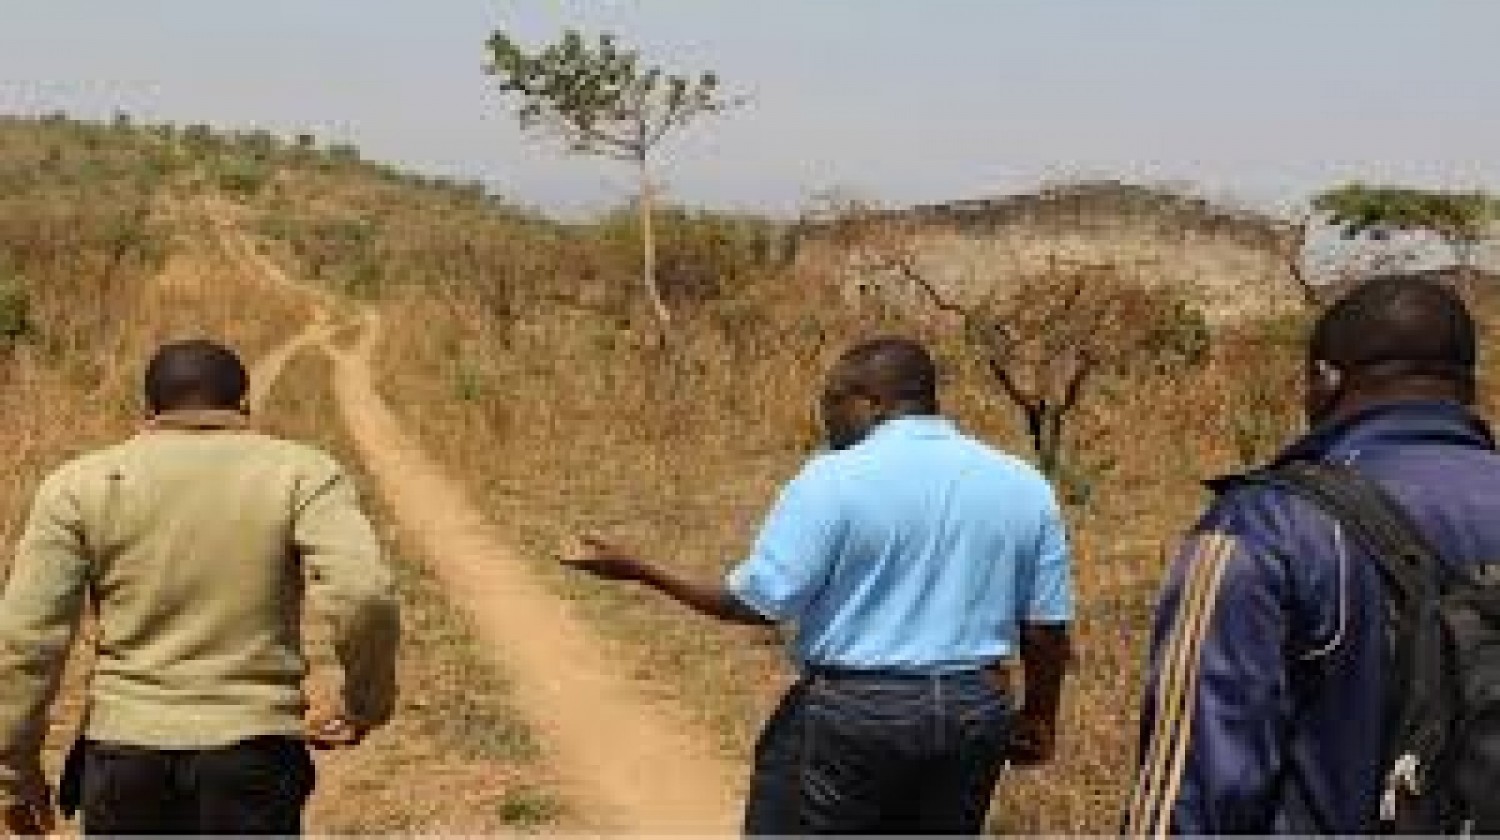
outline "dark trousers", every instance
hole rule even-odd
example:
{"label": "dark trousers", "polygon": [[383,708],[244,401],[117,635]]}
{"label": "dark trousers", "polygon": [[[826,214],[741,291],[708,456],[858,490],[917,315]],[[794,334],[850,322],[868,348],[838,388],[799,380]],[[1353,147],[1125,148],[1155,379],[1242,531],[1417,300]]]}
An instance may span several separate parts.
{"label": "dark trousers", "polygon": [[745,834],[753,836],[819,834],[981,834],[1003,763],[1013,717],[1012,704],[986,675],[975,672],[940,676],[873,675],[811,676],[795,685],[768,722],[759,742],[745,820]]}
{"label": "dark trousers", "polygon": [[291,836],[301,834],[303,809],[315,785],[315,770],[306,745],[295,739],[263,736],[228,747],[202,750],[165,750],[94,743],[82,744],[74,764],[76,790],[85,834],[92,836],[154,834],[161,835],[195,835],[246,834]]}

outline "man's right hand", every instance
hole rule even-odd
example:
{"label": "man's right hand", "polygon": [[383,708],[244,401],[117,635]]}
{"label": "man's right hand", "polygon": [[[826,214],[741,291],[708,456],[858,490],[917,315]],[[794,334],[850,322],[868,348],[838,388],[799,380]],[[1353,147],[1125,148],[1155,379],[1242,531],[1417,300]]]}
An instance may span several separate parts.
{"label": "man's right hand", "polygon": [[645,563],[631,551],[593,536],[578,536],[569,541],[563,552],[562,562],[564,566],[586,572],[602,579],[620,581],[641,581],[645,576]]}
{"label": "man's right hand", "polygon": [[20,802],[12,804],[4,808],[0,816],[6,836],[43,836],[51,833],[55,827],[55,816],[50,803],[40,804]]}
{"label": "man's right hand", "polygon": [[1033,766],[1051,762],[1056,751],[1056,729],[1061,702],[1062,684],[1073,657],[1067,625],[1062,623],[1028,623],[1021,625],[1021,656],[1025,680],[1024,702],[1015,722],[1007,757],[1013,763],[1023,766]]}
{"label": "man's right hand", "polygon": [[314,713],[309,715],[306,721],[306,742],[316,750],[329,750],[349,748],[360,745],[371,730],[367,727],[351,721],[343,715],[326,713],[322,714]]}
{"label": "man's right hand", "polygon": [[1052,761],[1056,752],[1056,721],[1054,717],[1030,713],[1023,710],[1016,719],[1005,757],[1014,764],[1022,766],[1034,766],[1046,764]]}

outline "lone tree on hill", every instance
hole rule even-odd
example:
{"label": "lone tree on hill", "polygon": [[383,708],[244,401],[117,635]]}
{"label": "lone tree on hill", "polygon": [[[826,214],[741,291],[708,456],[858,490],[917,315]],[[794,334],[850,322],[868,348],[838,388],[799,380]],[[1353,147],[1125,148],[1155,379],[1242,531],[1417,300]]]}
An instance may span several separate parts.
{"label": "lone tree on hill", "polygon": [[539,131],[564,142],[570,152],[612,158],[636,165],[641,189],[638,205],[643,253],[643,282],[656,315],[665,328],[672,317],[656,278],[656,257],[653,227],[654,191],[651,174],[652,155],[669,135],[701,116],[721,112],[737,104],[737,100],[723,98],[717,74],[706,72],[696,76],[670,74],[660,67],[643,65],[639,52],[621,47],[614,35],[605,33],[590,45],[577,30],[568,29],[560,41],[531,52],[503,31],[495,31],[486,44],[491,57],[485,72],[497,78],[500,92],[519,101],[516,113],[522,129]]}

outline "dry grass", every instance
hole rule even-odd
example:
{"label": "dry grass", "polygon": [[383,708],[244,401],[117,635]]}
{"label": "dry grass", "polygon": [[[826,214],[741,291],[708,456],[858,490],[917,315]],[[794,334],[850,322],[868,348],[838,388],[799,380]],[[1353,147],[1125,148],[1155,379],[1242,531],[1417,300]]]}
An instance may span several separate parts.
{"label": "dry grass", "polygon": [[[829,357],[859,337],[898,330],[928,337],[944,359],[948,408],[974,434],[1015,452],[1024,447],[1016,416],[957,338],[903,313],[862,308],[844,294],[842,277],[813,263],[733,273],[736,282],[698,299],[678,298],[682,316],[671,354],[658,350],[635,302],[630,254],[610,234],[543,223],[465,192],[347,168],[290,167],[255,202],[262,230],[282,241],[282,254],[331,287],[382,301],[388,338],[380,359],[388,397],[414,431],[583,611],[647,690],[679,700],[720,734],[724,749],[743,759],[788,674],[774,638],[764,632],[712,626],[650,595],[565,577],[551,564],[553,545],[573,529],[597,529],[636,542],[661,559],[708,576],[721,574],[742,555],[778,485],[792,474],[817,437],[811,402]],[[1265,456],[1294,430],[1295,322],[1219,330],[1209,360],[1170,378],[1144,375],[1101,382],[1077,418],[1067,495],[1077,557],[1081,661],[1070,685],[1063,729],[1063,759],[1051,768],[1017,774],[1002,785],[994,828],[1019,832],[1114,832],[1131,771],[1148,616],[1171,544],[1206,500],[1197,480]],[[431,712],[413,708],[344,783],[348,804],[325,803],[320,825],[335,828],[435,826],[469,812],[534,813],[531,756],[506,752],[474,758],[452,751],[479,732],[506,731],[508,713],[444,733],[442,728],[470,713],[450,688],[468,685],[465,643],[421,579],[407,579],[416,619],[410,678],[435,685]],[[102,418],[63,412],[98,383],[123,348],[118,337],[94,346],[76,326],[60,351],[24,350],[3,369],[18,383],[3,396],[17,408],[15,474],[28,482],[63,451],[103,437],[124,423],[125,390]],[[1268,262],[1239,253],[1226,255],[1186,235],[1162,259],[1185,262],[1184,276],[1209,288],[1267,296]],[[75,299],[85,301],[80,325],[111,320],[105,291],[61,287],[48,317],[62,320]],[[134,342],[155,334],[153,312],[134,308],[127,329]],[[502,792],[491,804],[442,804],[457,789]],[[326,434],[326,415],[309,389],[303,431]],[[1021,251],[1074,250],[1077,243],[1032,236]],[[986,258],[988,245],[964,242],[951,259],[962,264]],[[0,514],[15,517],[20,491],[2,490]],[[324,376],[300,362],[289,389]],[[255,324],[222,325],[256,344]],[[192,300],[190,284],[174,281],[161,288]],[[220,318],[256,310],[243,299]],[[504,790],[523,791],[507,805]]]}
{"label": "dry grass", "polygon": [[[519,541],[564,596],[574,599],[647,692],[682,702],[721,736],[723,749],[745,760],[762,720],[790,675],[773,634],[714,626],[646,593],[566,577],[553,564],[554,545],[575,529],[601,530],[642,546],[655,556],[706,576],[719,576],[743,554],[765,508],[817,439],[812,404],[823,368],[834,354],[858,337],[897,330],[926,336],[941,350],[950,411],[975,434],[1013,451],[1023,447],[1017,418],[958,339],[919,319],[851,302],[837,273],[809,261],[791,269],[766,266],[707,299],[685,300],[672,353],[658,349],[632,301],[630,263],[606,236],[549,227],[452,196],[364,180],[317,175],[286,180],[277,198],[261,203],[264,228],[286,242],[285,259],[321,260],[324,281],[346,287],[361,265],[381,268],[360,291],[382,299],[388,332],[381,360],[387,395],[427,446],[466,482],[502,529]],[[1170,544],[1205,500],[1197,480],[1265,455],[1292,430],[1292,351],[1262,329],[1237,337],[1222,330],[1210,360],[1172,378],[1145,376],[1103,382],[1077,419],[1070,511],[1078,560],[1080,661],[1064,715],[1065,758],[1052,768],[1016,774],[1003,786],[994,826],[1002,832],[1113,831],[1129,779],[1148,616]],[[1220,261],[1208,252],[1192,268],[1222,285],[1238,280],[1259,294],[1264,265]],[[319,230],[320,219],[356,220],[367,241],[340,253]]]}
{"label": "dry grass", "polygon": [[[13,342],[0,340],[0,444],[6,481],[0,484],[0,545],[14,545],[40,478],[72,456],[130,435],[142,414],[139,379],[149,354],[162,341],[187,337],[216,336],[252,358],[277,341],[298,317],[296,308],[266,297],[238,277],[222,277],[202,255],[181,247],[159,214],[171,184],[167,174],[150,171],[147,149],[132,139],[81,126],[0,122],[0,259],[0,279],[24,289],[30,304],[32,331]],[[55,716],[46,759],[53,768],[77,729],[86,660],[71,662],[62,703]],[[171,265],[177,277],[196,277],[197,289],[163,281],[163,265]]]}
{"label": "dry grass", "polygon": [[[145,360],[162,340],[203,336],[226,341],[251,362],[298,330],[308,317],[306,304],[253,281],[225,257],[180,177],[146,172],[156,144],[142,135],[76,125],[0,122],[0,238],[0,280],[16,277],[30,299],[33,332],[16,343],[0,345],[0,447],[8,480],[0,485],[0,539],[13,545],[39,478],[69,457],[130,435],[140,415],[139,380]],[[314,828],[327,832],[431,831],[476,833],[527,830],[558,824],[564,813],[543,770],[531,734],[505,704],[506,684],[490,668],[430,580],[414,565],[398,563],[406,603],[407,646],[401,674],[406,693],[398,720],[361,750],[323,761],[324,781],[312,815]],[[289,366],[266,414],[278,431],[317,441],[347,454],[329,397],[326,366],[306,357]],[[87,662],[81,655],[71,665],[48,745],[47,763],[54,771],[77,729]]]}
{"label": "dry grass", "polygon": [[[716,577],[742,555],[778,485],[795,471],[811,439],[811,401],[826,352],[875,327],[854,322],[829,326],[826,346],[768,327],[805,317],[811,306],[790,298],[763,312],[766,335],[736,338],[764,342],[757,353],[734,354],[694,325],[682,339],[699,368],[677,372],[620,336],[610,353],[597,352],[598,325],[561,320],[532,328],[503,345],[481,331],[460,340],[432,324],[457,324],[464,316],[420,299],[398,303],[385,361],[391,395],[414,426],[545,568],[562,535],[580,527],[614,534],[681,568]],[[1003,787],[996,828],[1009,831],[1108,831],[1114,828],[1134,748],[1136,704],[1149,610],[1161,574],[1166,543],[1189,523],[1202,498],[1195,481],[1241,461],[1234,441],[1265,451],[1288,420],[1277,407],[1255,409],[1267,427],[1254,433],[1230,430],[1230,418],[1246,409],[1242,361],[1221,357],[1179,379],[1120,382],[1088,408],[1075,435],[1085,464],[1094,465],[1090,503],[1070,509],[1078,564],[1080,665],[1072,682],[1064,725],[1065,759],[1050,769],[1019,774]],[[773,639],[763,632],[714,626],[645,593],[561,577],[553,578],[622,650],[649,690],[682,699],[724,736],[725,748],[744,759],[761,721],[789,675]],[[950,364],[950,405],[964,426],[1010,449],[1019,447],[1014,419],[978,372],[955,361]]]}
{"label": "dry grass", "polygon": [[[1014,452],[1024,446],[1016,416],[957,337],[901,312],[862,306],[848,298],[841,275],[812,261],[723,272],[736,279],[703,296],[677,298],[682,315],[671,353],[659,349],[634,300],[631,258],[611,229],[561,228],[479,200],[474,194],[343,172],[298,170],[256,201],[260,229],[281,243],[279,257],[336,289],[381,300],[388,330],[380,361],[388,398],[429,448],[454,471],[567,597],[574,599],[647,692],[682,702],[719,734],[724,750],[744,760],[761,722],[790,675],[773,634],[710,625],[648,594],[566,577],[553,564],[553,546],[574,529],[601,530],[641,545],[660,558],[710,577],[720,575],[743,554],[770,499],[817,440],[812,405],[824,365],[850,341],[879,332],[908,331],[931,339],[945,360],[948,407],[974,433]],[[1284,343],[1221,334],[1210,360],[1173,378],[1142,376],[1103,382],[1076,420],[1073,468],[1066,483],[1079,567],[1081,660],[1065,713],[1065,758],[1053,768],[1016,775],[1003,787],[995,827],[1004,831],[1111,831],[1128,781],[1148,615],[1169,545],[1204,501],[1197,480],[1264,455],[1291,430],[1291,353]],[[1221,259],[1212,250],[1194,253],[1193,271],[1221,287],[1237,282],[1265,295],[1263,262]],[[1028,253],[1050,245],[1032,240]]]}

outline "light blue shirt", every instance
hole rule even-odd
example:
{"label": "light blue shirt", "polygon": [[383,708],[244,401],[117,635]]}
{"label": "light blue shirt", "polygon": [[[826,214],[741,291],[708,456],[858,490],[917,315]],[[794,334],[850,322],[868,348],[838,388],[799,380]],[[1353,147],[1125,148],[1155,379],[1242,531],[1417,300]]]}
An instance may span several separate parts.
{"label": "light blue shirt", "polygon": [[1035,468],[960,433],[948,420],[935,416],[909,416],[885,422],[857,446],[815,456],[785,488],[763,526],[751,556],[730,574],[728,585],[734,597],[769,619],[796,625],[791,654],[804,665],[942,672],[980,667],[1016,653],[1021,622],[1054,623],[1069,621],[1072,611],[1070,562],[1061,514],[1051,487]]}

